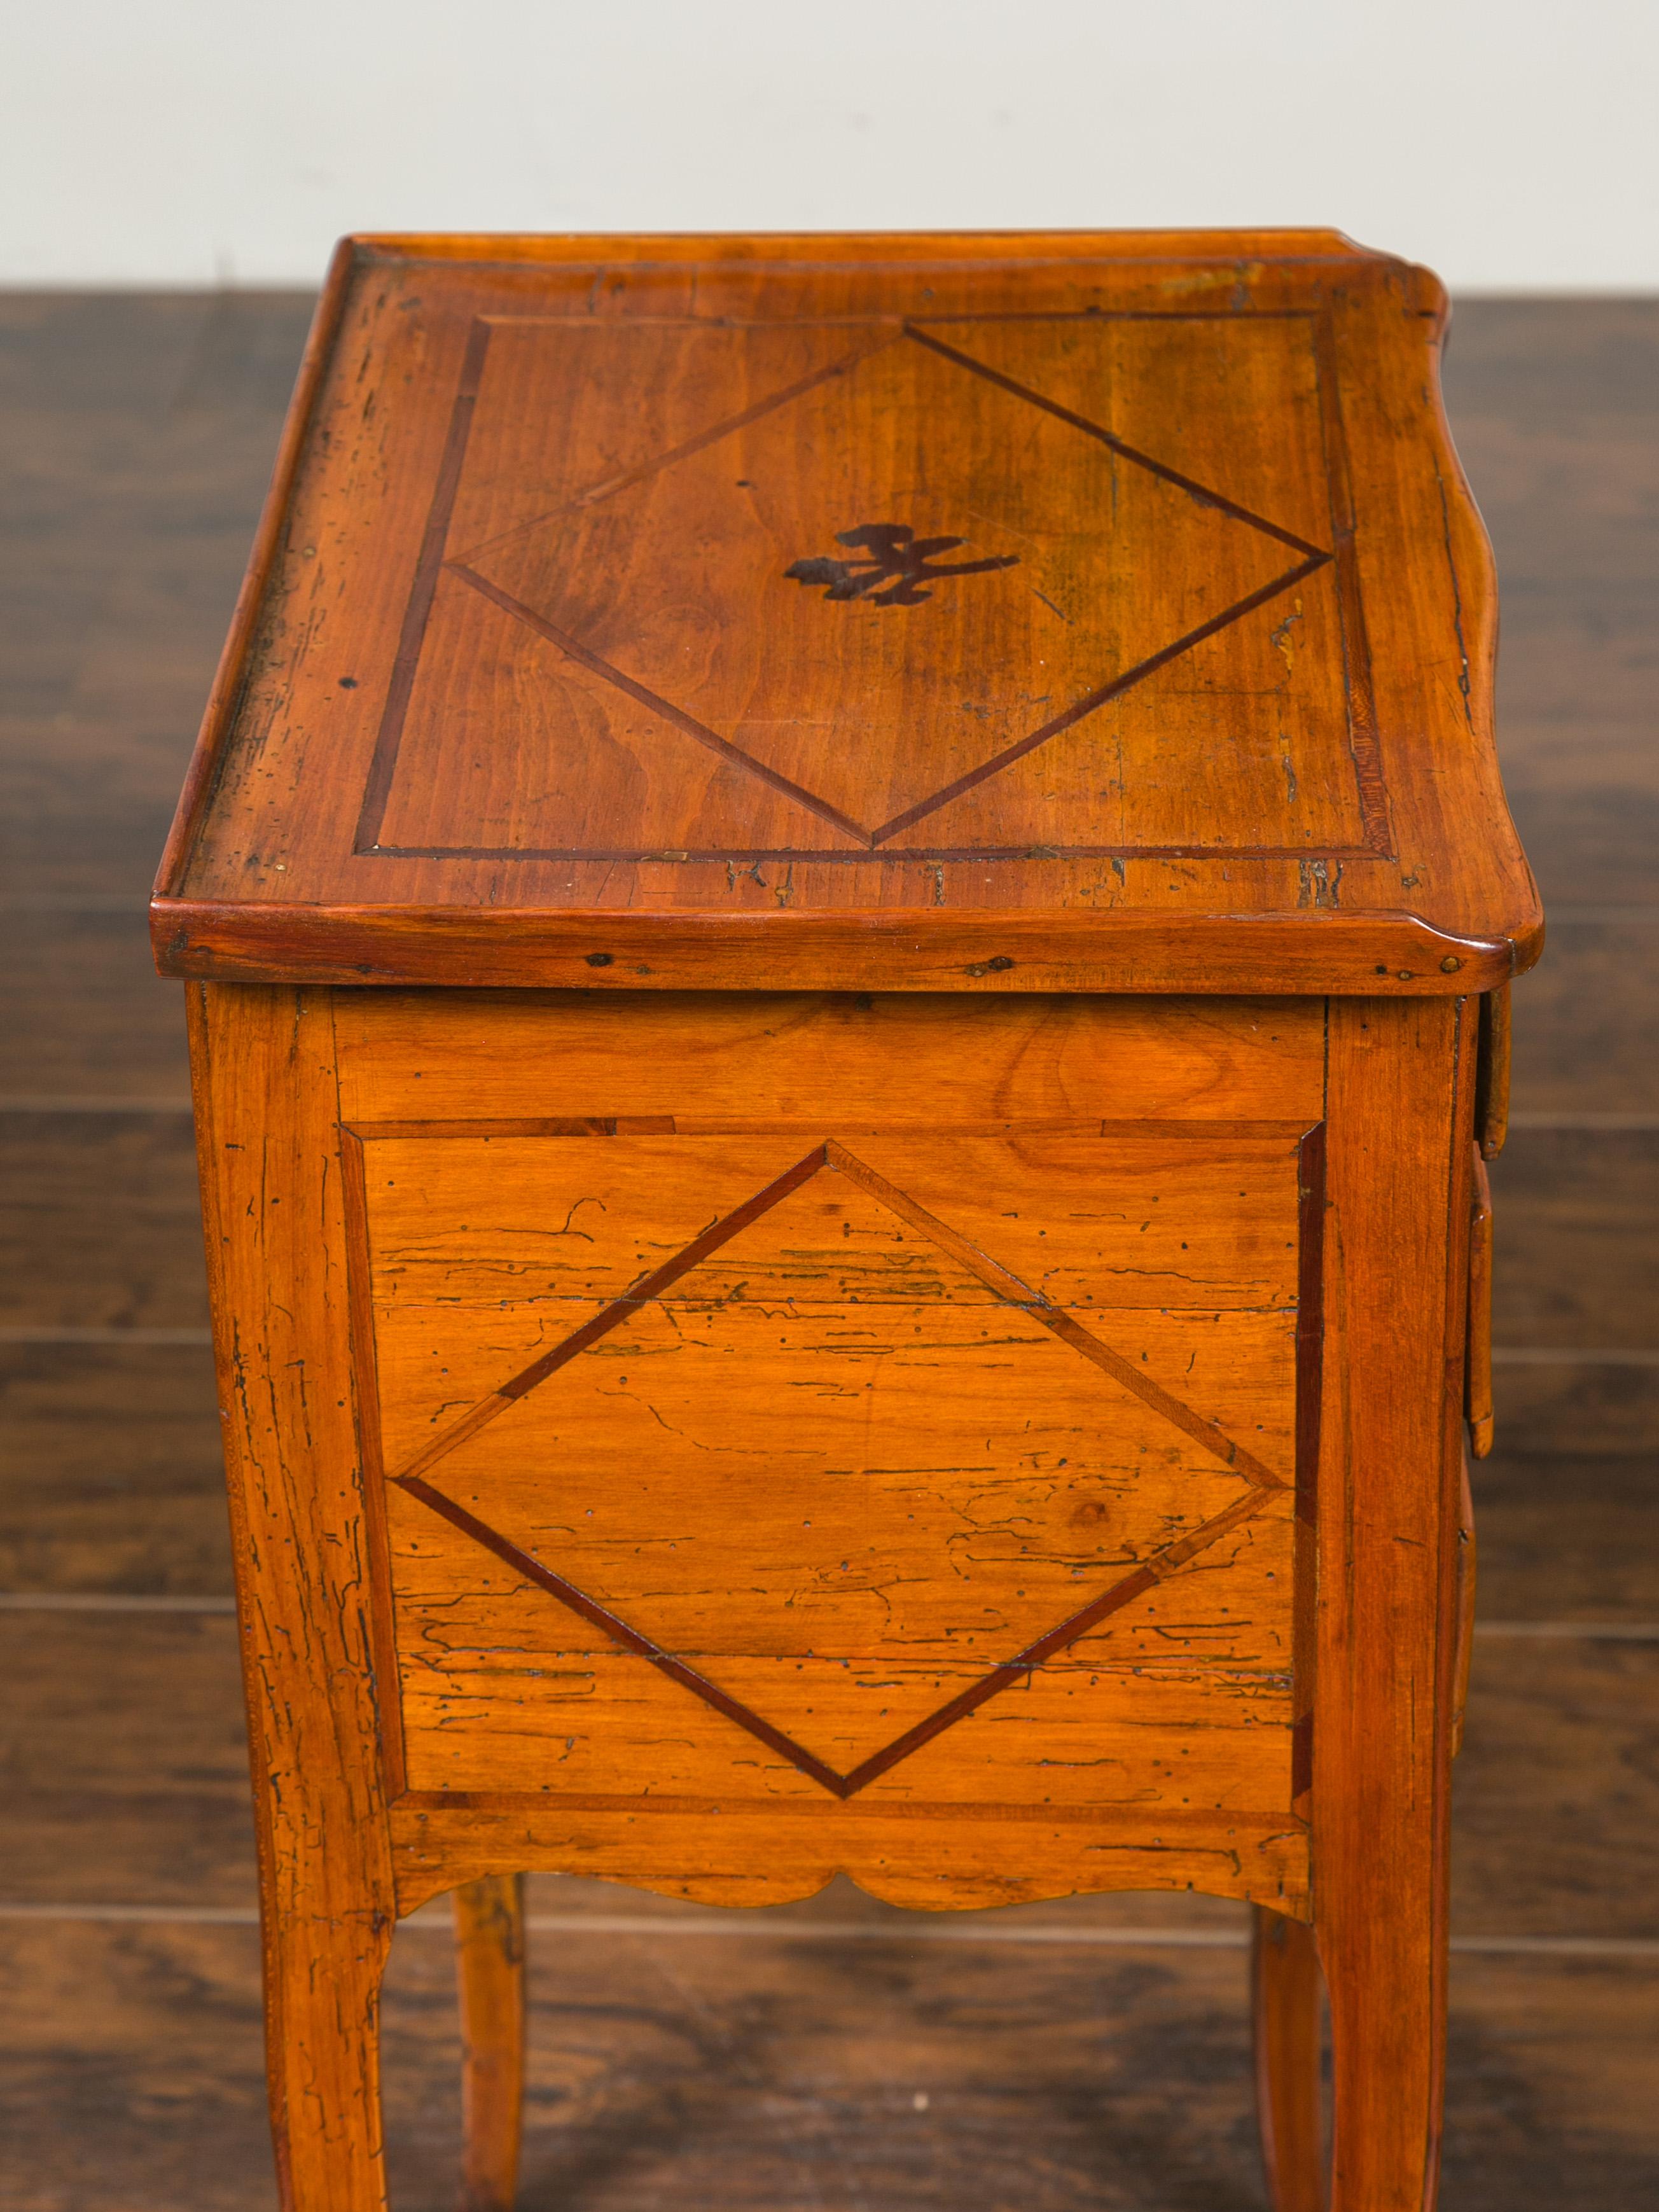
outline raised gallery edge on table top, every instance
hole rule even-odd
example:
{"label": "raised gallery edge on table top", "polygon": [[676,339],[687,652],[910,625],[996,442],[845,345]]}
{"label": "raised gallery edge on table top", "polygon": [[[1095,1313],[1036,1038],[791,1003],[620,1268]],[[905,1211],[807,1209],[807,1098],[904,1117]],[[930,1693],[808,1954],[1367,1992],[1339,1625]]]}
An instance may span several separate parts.
{"label": "raised gallery edge on table top", "polygon": [[594,987],[1434,992],[1491,989],[1537,956],[1542,922],[1498,779],[1491,729],[1495,603],[1490,550],[1452,450],[1437,394],[1445,295],[1426,271],[1317,231],[713,238],[355,238],[342,244],[319,308],[253,558],[156,890],[154,938],[164,972],[256,981]]}

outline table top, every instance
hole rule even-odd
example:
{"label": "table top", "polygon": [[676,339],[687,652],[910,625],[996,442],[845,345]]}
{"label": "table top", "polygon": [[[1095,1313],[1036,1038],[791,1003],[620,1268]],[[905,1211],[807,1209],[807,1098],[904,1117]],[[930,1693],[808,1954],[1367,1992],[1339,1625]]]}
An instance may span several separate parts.
{"label": "table top", "polygon": [[164,972],[225,978],[464,985],[1423,992],[1491,988],[1537,956],[1542,921],[1500,787],[1491,732],[1496,602],[1490,550],[1451,446],[1437,392],[1445,295],[1427,271],[1316,232],[709,237],[362,237],[343,242],[319,309],[253,559],[156,890],[155,945]]}

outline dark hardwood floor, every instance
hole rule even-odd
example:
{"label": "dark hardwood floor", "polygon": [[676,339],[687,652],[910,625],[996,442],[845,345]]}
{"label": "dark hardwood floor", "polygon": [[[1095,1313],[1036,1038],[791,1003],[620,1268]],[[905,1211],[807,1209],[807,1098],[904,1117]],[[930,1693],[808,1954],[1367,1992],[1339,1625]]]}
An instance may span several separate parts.
{"label": "dark hardwood floor", "polygon": [[[141,910],[239,577],[309,309],[297,295],[0,295],[0,2203],[18,2212],[264,2212],[275,2201],[263,2106],[251,1835],[187,1113],[180,994],[150,974]],[[1511,301],[1459,309],[1448,380],[1461,449],[1497,543],[1505,589],[1501,728],[1511,795],[1550,908],[1550,951],[1518,992],[1514,1133],[1497,1165],[1500,1452],[1478,1472],[1483,1613],[1458,1803],[1446,2212],[1624,2212],[1659,2199],[1659,302]],[[950,1920],[908,1918],[841,1885],[804,1906],[734,1917],[551,1878],[532,1884],[534,2044],[524,2212],[1244,2212],[1264,2203],[1249,2118],[1243,1922],[1228,1905],[1160,1898],[1086,1900]],[[390,1982],[387,2067],[398,2212],[447,2212],[455,2194],[459,2062],[447,1917],[438,1909],[400,1929]]]}

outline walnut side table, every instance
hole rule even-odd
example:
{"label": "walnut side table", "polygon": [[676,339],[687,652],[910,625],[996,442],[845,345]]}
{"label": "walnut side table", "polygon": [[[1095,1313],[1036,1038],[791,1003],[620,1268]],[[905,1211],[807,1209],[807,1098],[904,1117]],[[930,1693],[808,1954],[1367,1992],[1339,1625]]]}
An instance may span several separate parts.
{"label": "walnut side table", "polygon": [[876,1896],[934,1910],[1133,1887],[1203,1890],[1256,1907],[1255,2027],[1265,2149],[1280,2212],[1321,2202],[1316,1996],[1322,1968],[1334,2022],[1335,2212],[1419,2212],[1434,2198],[1444,2019],[1447,1806],[1470,1595],[1462,1425],[1487,1439],[1481,1155],[1501,1140],[1509,981],[1540,947],[1537,898],[1504,804],[1492,744],[1492,568],[1436,397],[1444,294],[1426,272],[1318,232],[763,238],[356,238],[336,258],[153,912],[160,967],[186,980],[260,1840],[271,2095],[284,2203],[295,2212],[373,2212],[382,2204],[378,1990],[394,1921],[443,1890],[459,1893],[471,2205],[511,2203],[522,2066],[520,1871],[561,1869],[725,1905],[801,1898],[842,1870]]}

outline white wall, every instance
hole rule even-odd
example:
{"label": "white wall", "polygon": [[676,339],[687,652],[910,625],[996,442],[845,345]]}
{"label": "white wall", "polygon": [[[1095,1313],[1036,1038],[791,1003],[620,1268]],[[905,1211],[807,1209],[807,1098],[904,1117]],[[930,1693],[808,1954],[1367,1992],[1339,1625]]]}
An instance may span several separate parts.
{"label": "white wall", "polygon": [[1460,289],[1659,289],[1659,0],[11,0],[0,54],[0,283],[307,284],[320,275],[332,237],[348,228],[564,228],[1324,223],[1433,264]]}

